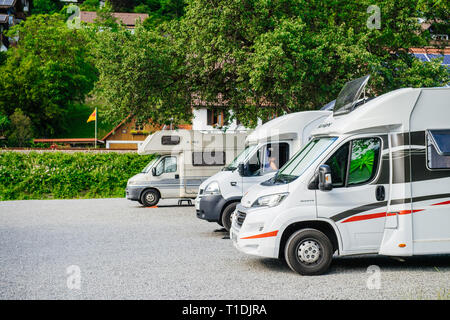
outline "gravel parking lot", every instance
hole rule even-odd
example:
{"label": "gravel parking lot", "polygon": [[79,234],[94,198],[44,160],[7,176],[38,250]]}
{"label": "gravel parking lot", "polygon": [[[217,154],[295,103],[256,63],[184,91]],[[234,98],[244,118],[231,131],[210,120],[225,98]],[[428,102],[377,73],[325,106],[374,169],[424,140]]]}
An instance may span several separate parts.
{"label": "gravel parking lot", "polygon": [[[95,199],[87,200],[9,201],[0,203],[0,299],[432,299],[449,298],[450,282],[450,256],[416,257],[402,262],[386,257],[370,256],[335,259],[329,273],[321,276],[303,277],[292,272],[284,263],[277,260],[247,256],[236,251],[224,232],[217,231],[219,225],[196,219],[194,206],[177,207],[175,201],[163,201],[158,208],[145,208],[124,199]],[[380,267],[380,287],[369,289],[367,283],[372,284],[367,268],[373,265]]]}

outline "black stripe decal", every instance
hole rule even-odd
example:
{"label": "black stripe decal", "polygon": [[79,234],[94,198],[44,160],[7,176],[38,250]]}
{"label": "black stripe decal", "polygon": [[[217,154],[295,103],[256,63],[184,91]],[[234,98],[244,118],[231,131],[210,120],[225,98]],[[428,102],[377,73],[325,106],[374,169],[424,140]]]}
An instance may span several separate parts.
{"label": "black stripe decal", "polygon": [[[336,222],[341,220],[363,212],[382,207],[387,206],[387,201],[383,201],[381,202],[377,202],[347,210],[329,218]],[[446,193],[444,194],[438,194],[425,196],[421,196],[412,198],[397,199],[391,200],[390,205],[407,204],[407,203],[424,201],[436,199],[446,198],[450,197],[450,193]]]}
{"label": "black stripe decal", "polygon": [[363,212],[378,208],[387,206],[387,201],[380,201],[382,202],[377,202],[366,205],[365,205],[348,210],[345,211],[331,217],[332,220],[336,222],[338,221],[349,217]]}

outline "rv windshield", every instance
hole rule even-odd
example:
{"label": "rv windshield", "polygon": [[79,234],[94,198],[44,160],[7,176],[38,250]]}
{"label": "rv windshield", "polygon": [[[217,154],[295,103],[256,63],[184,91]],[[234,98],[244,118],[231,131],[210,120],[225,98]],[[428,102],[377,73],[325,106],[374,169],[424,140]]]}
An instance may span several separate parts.
{"label": "rv windshield", "polygon": [[278,173],[274,179],[274,183],[290,183],[301,175],[309,166],[313,164],[315,160],[333,144],[337,139],[336,137],[330,137],[328,138],[318,138],[311,141],[305,146],[289,161],[280,169]]}
{"label": "rv windshield", "polygon": [[236,170],[239,164],[239,163],[244,162],[248,155],[252,153],[253,151],[257,146],[258,145],[249,145],[231,162],[228,166],[224,167],[224,171],[232,171]]}
{"label": "rv windshield", "polygon": [[157,156],[147,164],[147,166],[140,172],[143,173],[148,173],[160,157],[159,155]]}

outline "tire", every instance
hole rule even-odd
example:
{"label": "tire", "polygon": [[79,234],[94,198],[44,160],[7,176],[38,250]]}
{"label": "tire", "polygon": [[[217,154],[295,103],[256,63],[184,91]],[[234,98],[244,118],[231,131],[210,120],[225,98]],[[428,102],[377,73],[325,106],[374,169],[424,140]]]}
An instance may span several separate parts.
{"label": "tire", "polygon": [[285,259],[290,269],[302,275],[319,275],[325,273],[328,269],[331,263],[333,254],[333,247],[331,241],[325,234],[318,230],[314,229],[303,229],[294,233],[288,240],[285,247]]}
{"label": "tire", "polygon": [[225,231],[229,232],[231,228],[231,216],[234,211],[235,211],[237,204],[237,202],[234,202],[228,205],[227,205],[223,211],[221,218],[222,226],[227,230]]}
{"label": "tire", "polygon": [[157,190],[153,189],[150,189],[146,190],[142,193],[140,201],[141,202],[143,206],[148,207],[154,206],[159,202],[160,196]]}

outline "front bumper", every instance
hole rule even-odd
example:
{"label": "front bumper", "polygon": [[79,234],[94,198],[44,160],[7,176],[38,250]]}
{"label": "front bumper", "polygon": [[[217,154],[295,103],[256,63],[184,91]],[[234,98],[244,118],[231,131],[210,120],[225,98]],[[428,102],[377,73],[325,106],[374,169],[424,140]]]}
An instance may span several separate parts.
{"label": "front bumper", "polygon": [[196,206],[196,213],[198,218],[201,219],[206,220],[210,222],[218,222],[223,208],[227,201],[220,195],[206,195],[196,198],[195,202]]}
{"label": "front bumper", "polygon": [[259,256],[273,258],[278,258],[278,243],[281,235],[278,235],[278,230],[272,230],[271,225],[267,222],[268,215],[262,211],[273,209],[271,208],[246,208],[239,204],[236,209],[233,215],[232,224],[230,231],[230,237],[235,248],[244,253]]}
{"label": "front bumper", "polygon": [[126,192],[126,199],[134,201],[136,201],[140,200],[140,196],[145,187],[139,186],[127,186],[125,190]]}

